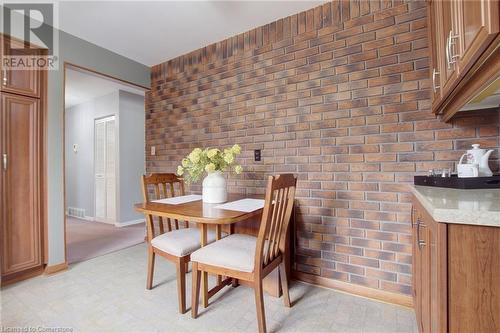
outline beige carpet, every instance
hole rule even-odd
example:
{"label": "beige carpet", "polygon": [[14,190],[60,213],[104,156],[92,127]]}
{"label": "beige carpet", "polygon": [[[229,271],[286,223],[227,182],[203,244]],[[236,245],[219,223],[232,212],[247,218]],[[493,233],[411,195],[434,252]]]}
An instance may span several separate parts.
{"label": "beige carpet", "polygon": [[145,230],[145,224],[143,223],[119,228],[109,224],[87,221],[71,217],[67,217],[66,223],[67,243],[67,250],[68,262],[72,263],[89,259],[100,256],[144,242]]}

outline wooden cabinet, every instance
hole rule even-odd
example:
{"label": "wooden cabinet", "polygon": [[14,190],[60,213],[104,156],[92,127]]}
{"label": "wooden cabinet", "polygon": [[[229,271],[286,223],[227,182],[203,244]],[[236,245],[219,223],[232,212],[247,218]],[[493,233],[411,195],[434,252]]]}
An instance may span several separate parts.
{"label": "wooden cabinet", "polygon": [[8,208],[3,210],[3,217],[2,234],[4,235],[2,253],[4,254],[2,262],[2,274],[5,276],[25,270],[39,267],[43,264],[42,259],[40,213],[40,205],[36,195],[41,191],[40,184],[40,170],[39,159],[35,158],[40,146],[40,130],[38,126],[40,114],[40,101],[35,98],[6,93],[1,93],[1,100],[2,109],[0,117],[2,126],[1,130],[2,140],[2,193],[3,207]]}
{"label": "wooden cabinet", "polygon": [[500,325],[500,259],[500,228],[457,224],[448,224],[436,222],[432,218],[416,199],[413,200],[413,238],[413,288],[414,304],[419,332],[500,332]]}
{"label": "wooden cabinet", "polygon": [[44,253],[44,225],[45,217],[44,194],[45,190],[43,177],[45,172],[44,153],[44,129],[45,85],[46,73],[41,70],[10,70],[2,68],[2,82],[0,86],[0,235],[0,261],[1,281],[2,285],[29,277],[43,272],[45,258]]}
{"label": "wooden cabinet", "polygon": [[448,1],[435,1],[437,2],[436,6],[437,14],[435,18],[439,23],[436,30],[437,34],[437,40],[439,44],[438,49],[440,52],[438,55],[441,92],[441,98],[445,97],[450,91],[457,84],[459,75],[459,68],[455,65],[457,60],[457,44],[458,36],[456,32],[457,30],[457,14],[458,10],[456,1]]}
{"label": "wooden cabinet", "polygon": [[471,74],[475,73],[488,57],[492,56],[500,42],[498,37],[500,20],[499,15],[499,2],[495,0],[430,0],[428,4],[428,19],[431,60],[430,74],[433,86],[432,101],[432,108],[435,113],[447,113],[443,120],[448,120],[461,107],[452,102],[453,109],[447,107],[453,99],[453,97],[462,93],[463,85],[467,80],[479,80],[483,78],[472,78]]}
{"label": "wooden cabinet", "polygon": [[[5,92],[9,92],[17,94],[21,94],[27,96],[40,97],[41,87],[41,71],[34,68],[27,70],[11,70],[2,66],[1,71],[1,90]],[[23,55],[22,49],[23,43],[7,38],[3,38],[3,45],[2,55],[4,50],[7,50],[9,45],[16,48],[16,55]]]}
{"label": "wooden cabinet", "polygon": [[417,323],[420,332],[440,332],[446,330],[446,320],[442,317],[446,307],[446,291],[440,289],[445,288],[446,276],[446,247],[442,245],[446,243],[446,225],[437,223],[423,210],[415,207],[413,215],[413,258],[415,266],[413,270],[414,282],[414,299],[415,309],[417,316]]}
{"label": "wooden cabinet", "polygon": [[491,42],[492,42],[499,31],[499,10],[498,1],[484,0],[461,0],[456,2],[457,10],[457,18],[459,18],[456,29],[458,45],[456,52],[456,56],[458,59],[457,67],[463,72],[469,69]]}
{"label": "wooden cabinet", "polygon": [[438,49],[440,46],[440,42],[438,36],[439,32],[438,30],[438,26],[432,23],[436,21],[436,16],[439,10],[437,7],[439,6],[439,1],[431,1],[427,3],[429,7],[428,12],[429,45],[430,55],[431,85],[432,85],[432,108],[435,109],[440,105],[441,98],[440,72],[442,65],[438,62],[443,59],[438,58],[438,54],[442,54]]}

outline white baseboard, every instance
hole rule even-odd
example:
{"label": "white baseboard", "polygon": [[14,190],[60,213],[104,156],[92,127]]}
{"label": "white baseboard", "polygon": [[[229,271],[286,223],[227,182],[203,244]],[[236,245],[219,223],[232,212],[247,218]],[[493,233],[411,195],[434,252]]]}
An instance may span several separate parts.
{"label": "white baseboard", "polygon": [[138,220],[133,220],[122,222],[116,222],[113,224],[117,227],[123,227],[136,224],[144,223],[146,221],[143,219],[136,219]]}

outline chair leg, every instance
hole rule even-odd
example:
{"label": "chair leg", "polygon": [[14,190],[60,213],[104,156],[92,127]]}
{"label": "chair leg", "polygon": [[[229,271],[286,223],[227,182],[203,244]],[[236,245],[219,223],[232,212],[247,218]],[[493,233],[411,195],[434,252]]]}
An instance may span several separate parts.
{"label": "chair leg", "polygon": [[264,333],[266,332],[265,311],[264,306],[263,291],[262,280],[257,280],[259,281],[255,281],[254,289],[255,295],[256,308],[257,316],[258,323],[259,333]]}
{"label": "chair leg", "polygon": [[180,260],[176,263],[177,279],[177,287],[179,311],[183,315],[186,311],[186,288],[185,284],[186,276],[186,267],[185,263],[182,259],[178,259]]}
{"label": "chair leg", "polygon": [[291,307],[291,305],[289,293],[288,279],[287,274],[285,263],[286,262],[282,261],[279,266],[279,273],[281,281],[282,291],[283,291],[284,303],[286,307]]}
{"label": "chair leg", "polygon": [[198,314],[199,297],[200,289],[201,274],[198,270],[198,265],[195,261],[192,264],[192,299],[191,314],[192,318],[197,318]]}
{"label": "chair leg", "polygon": [[146,289],[148,290],[152,289],[153,277],[155,262],[155,254],[152,248],[153,247],[149,247],[148,252],[148,263],[147,282]]}

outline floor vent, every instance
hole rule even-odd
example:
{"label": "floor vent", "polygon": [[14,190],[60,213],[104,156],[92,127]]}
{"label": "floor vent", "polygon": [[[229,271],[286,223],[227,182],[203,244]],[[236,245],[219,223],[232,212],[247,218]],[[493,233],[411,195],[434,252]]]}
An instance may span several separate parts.
{"label": "floor vent", "polygon": [[83,219],[85,218],[85,209],[78,208],[72,207],[68,207],[67,215],[73,217],[75,217]]}

